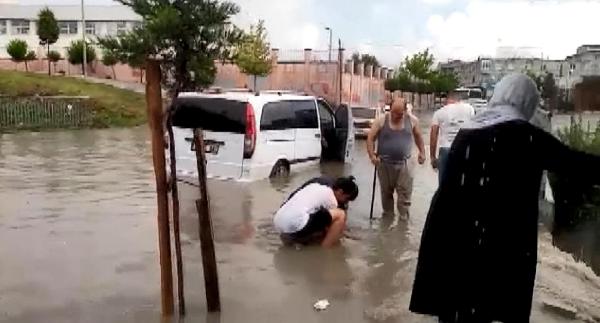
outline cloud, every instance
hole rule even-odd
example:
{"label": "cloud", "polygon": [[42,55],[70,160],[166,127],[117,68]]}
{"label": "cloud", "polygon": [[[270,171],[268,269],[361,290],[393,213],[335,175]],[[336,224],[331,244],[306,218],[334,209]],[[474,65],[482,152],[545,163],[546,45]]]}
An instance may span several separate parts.
{"label": "cloud", "polygon": [[430,5],[445,5],[450,3],[454,1],[452,0],[420,0],[423,2]]}
{"label": "cloud", "polygon": [[517,48],[513,52],[535,56],[545,55],[559,60],[575,52],[577,47],[585,43],[596,43],[600,42],[597,32],[600,28],[600,21],[595,14],[600,11],[600,2],[586,1],[571,1],[567,2],[549,1],[491,1],[471,0],[464,11],[457,11],[445,16],[434,14],[427,19],[426,27],[433,43],[434,52],[441,58],[457,58],[472,59],[482,55],[495,55],[499,47]]}
{"label": "cloud", "polygon": [[241,28],[246,28],[255,23],[260,19],[265,20],[265,26],[267,30],[272,47],[287,49],[292,48],[297,49],[310,48],[314,48],[324,41],[324,32],[321,27],[312,21],[311,12],[315,5],[313,0],[295,0],[275,1],[267,3],[262,1],[248,0],[235,0],[234,2],[241,6],[241,11],[232,21]]}

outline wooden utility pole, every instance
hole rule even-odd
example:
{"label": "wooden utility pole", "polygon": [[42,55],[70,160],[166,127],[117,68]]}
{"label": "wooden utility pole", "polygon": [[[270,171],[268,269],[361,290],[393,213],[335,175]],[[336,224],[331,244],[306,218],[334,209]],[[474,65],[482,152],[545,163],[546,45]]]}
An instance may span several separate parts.
{"label": "wooden utility pole", "polygon": [[205,147],[203,135],[203,131],[199,129],[194,129],[194,143],[197,161],[197,165],[200,191],[200,199],[196,200],[196,205],[199,218],[199,233],[201,246],[206,295],[207,301],[207,308],[209,312],[217,312],[221,310],[217,267],[214,244],[214,240],[208,193],[207,188],[206,160],[205,155]]}
{"label": "wooden utility pole", "polygon": [[169,214],[168,205],[168,185],[167,181],[165,155],[164,150],[165,146],[163,128],[163,118],[161,84],[161,77],[160,62],[152,59],[146,59],[147,78],[146,89],[146,100],[148,117],[151,134],[152,148],[152,154],[156,184],[158,213],[157,213],[159,249],[161,276],[161,306],[163,315],[171,316],[174,312],[172,270],[170,239]]}
{"label": "wooden utility pole", "polygon": [[339,90],[338,101],[338,105],[342,105],[342,92],[343,88],[342,83],[344,70],[343,63],[343,51],[342,46],[341,39],[338,39],[338,55],[339,75],[339,81],[338,85],[339,87],[338,92]]}

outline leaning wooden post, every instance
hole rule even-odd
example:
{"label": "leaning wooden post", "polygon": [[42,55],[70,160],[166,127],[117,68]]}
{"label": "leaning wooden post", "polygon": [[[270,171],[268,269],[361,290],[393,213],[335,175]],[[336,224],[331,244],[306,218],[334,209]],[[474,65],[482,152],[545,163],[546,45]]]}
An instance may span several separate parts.
{"label": "leaning wooden post", "polygon": [[177,279],[178,307],[180,315],[185,315],[184,277],[180,233],[180,218],[177,178],[175,143],[172,125],[172,111],[169,109],[167,120],[167,128],[169,140],[170,165],[171,193],[173,226],[176,260]]}
{"label": "leaning wooden post", "polygon": [[161,306],[163,315],[172,315],[174,311],[173,293],[171,249],[170,242],[168,199],[167,195],[168,191],[165,156],[164,150],[165,146],[163,128],[163,116],[161,90],[161,73],[159,60],[147,59],[146,62],[147,77],[146,90],[146,101],[149,124],[151,132],[152,148],[152,153],[156,184],[158,212],[157,218],[158,226],[159,250],[161,274]]}
{"label": "leaning wooden post", "polygon": [[196,153],[198,174],[200,189],[200,199],[196,200],[196,205],[199,217],[199,234],[201,243],[201,247],[207,304],[208,312],[216,312],[220,311],[220,298],[217,267],[214,244],[214,240],[211,216],[210,215],[210,206],[207,188],[206,171],[205,146],[203,136],[203,131],[199,129],[194,129],[194,144]]}

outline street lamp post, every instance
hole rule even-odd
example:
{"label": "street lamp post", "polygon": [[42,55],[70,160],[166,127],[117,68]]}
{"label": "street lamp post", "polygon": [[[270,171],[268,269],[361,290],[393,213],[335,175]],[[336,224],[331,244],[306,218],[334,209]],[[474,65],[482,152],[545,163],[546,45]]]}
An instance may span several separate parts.
{"label": "street lamp post", "polygon": [[83,77],[85,78],[87,75],[86,68],[87,70],[87,54],[86,33],[85,13],[84,4],[84,0],[81,0],[81,7],[82,27],[82,37],[83,45],[82,43],[83,53],[83,60],[82,64],[83,70]]}
{"label": "street lamp post", "polygon": [[329,62],[331,62],[332,58],[332,29],[330,27],[326,27],[325,30],[329,31]]}

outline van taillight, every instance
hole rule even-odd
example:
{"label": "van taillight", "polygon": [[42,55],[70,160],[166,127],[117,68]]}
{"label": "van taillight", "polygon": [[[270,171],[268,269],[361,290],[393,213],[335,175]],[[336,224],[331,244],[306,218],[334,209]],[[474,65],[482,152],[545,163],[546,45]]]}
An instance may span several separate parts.
{"label": "van taillight", "polygon": [[254,110],[251,104],[249,102],[246,106],[246,127],[244,141],[244,158],[251,158],[254,152],[256,140],[256,126]]}

